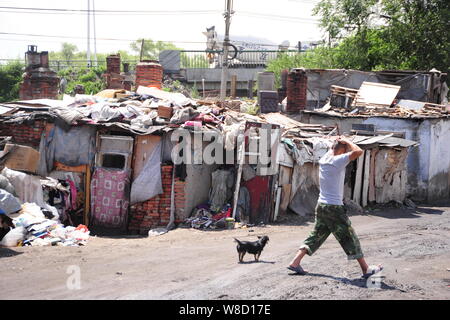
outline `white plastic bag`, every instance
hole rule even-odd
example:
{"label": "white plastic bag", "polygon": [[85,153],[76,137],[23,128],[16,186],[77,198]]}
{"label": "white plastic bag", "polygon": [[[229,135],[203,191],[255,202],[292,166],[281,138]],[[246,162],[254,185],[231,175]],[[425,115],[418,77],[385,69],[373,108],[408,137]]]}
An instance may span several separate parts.
{"label": "white plastic bag", "polygon": [[19,242],[24,240],[27,232],[25,228],[23,227],[16,227],[18,228],[11,229],[3,238],[0,242],[0,246],[9,247],[16,247]]}

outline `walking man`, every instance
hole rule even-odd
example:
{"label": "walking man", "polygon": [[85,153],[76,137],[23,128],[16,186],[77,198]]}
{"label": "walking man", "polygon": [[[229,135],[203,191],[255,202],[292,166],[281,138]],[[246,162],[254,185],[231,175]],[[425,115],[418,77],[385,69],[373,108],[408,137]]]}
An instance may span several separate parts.
{"label": "walking man", "polygon": [[362,270],[363,277],[367,278],[383,269],[381,265],[369,267],[364,259],[359,240],[346,214],[346,210],[343,204],[343,197],[345,173],[345,169],[349,162],[354,160],[363,154],[363,150],[345,137],[341,136],[334,141],[330,149],[319,161],[320,194],[316,208],[316,219],[314,229],[303,243],[296,255],[288,267],[288,269],[302,275],[307,273],[300,265],[302,259],[306,254],[311,255],[320,247],[332,232],[346,253],[349,260],[357,260]]}

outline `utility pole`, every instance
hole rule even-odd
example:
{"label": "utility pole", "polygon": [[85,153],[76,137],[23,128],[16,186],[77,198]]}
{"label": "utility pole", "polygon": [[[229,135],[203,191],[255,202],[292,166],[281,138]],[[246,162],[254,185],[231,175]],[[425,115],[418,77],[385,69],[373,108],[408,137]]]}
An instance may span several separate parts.
{"label": "utility pole", "polygon": [[232,4],[233,0],[226,0],[226,6],[224,15],[225,19],[225,35],[223,45],[223,56],[222,63],[221,78],[220,97],[220,101],[224,101],[226,94],[227,78],[228,60],[229,36],[229,31],[231,19],[232,11]]}
{"label": "utility pole", "polygon": [[87,15],[87,62],[88,60],[87,64],[89,68],[91,65],[90,47],[90,0],[87,1],[88,6]]}
{"label": "utility pole", "polygon": [[92,8],[93,24],[93,28],[94,46],[94,64],[96,68],[98,65],[97,55],[96,38],[96,31],[95,14],[95,0],[92,0]]}

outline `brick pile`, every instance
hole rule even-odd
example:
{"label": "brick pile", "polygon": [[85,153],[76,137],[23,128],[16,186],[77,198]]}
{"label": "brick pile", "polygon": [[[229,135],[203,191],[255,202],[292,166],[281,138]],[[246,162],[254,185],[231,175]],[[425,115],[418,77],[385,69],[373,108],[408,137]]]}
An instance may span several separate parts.
{"label": "brick pile", "polygon": [[[161,166],[161,170],[163,193],[149,200],[131,206],[131,218],[128,228],[129,232],[134,233],[147,234],[149,230],[156,227],[167,226],[170,220],[171,197],[172,183],[172,175],[173,165]],[[184,192],[185,182],[175,178],[174,184],[175,200],[175,209],[179,209],[184,208],[185,202],[185,194]]]}
{"label": "brick pile", "polygon": [[294,69],[288,74],[287,81],[287,100],[286,113],[297,113],[306,108],[307,100],[307,77],[305,69]]}
{"label": "brick pile", "polygon": [[46,122],[47,121],[37,120],[32,124],[25,124],[25,123],[17,125],[0,123],[0,136],[12,136],[12,142],[14,143],[32,146],[33,147],[39,147],[42,132],[45,130]]}
{"label": "brick pile", "polygon": [[163,73],[163,69],[161,65],[157,61],[153,60],[144,60],[136,65],[136,89],[140,86],[153,86],[158,88],[162,88]]}

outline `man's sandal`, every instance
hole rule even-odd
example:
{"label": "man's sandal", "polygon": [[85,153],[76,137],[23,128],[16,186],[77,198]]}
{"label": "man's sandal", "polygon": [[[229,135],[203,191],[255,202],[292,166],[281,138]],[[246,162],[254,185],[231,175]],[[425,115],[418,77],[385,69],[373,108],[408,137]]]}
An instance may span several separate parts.
{"label": "man's sandal", "polygon": [[307,272],[300,266],[296,267],[288,266],[287,269],[296,273],[296,274],[303,275],[307,274]]}
{"label": "man's sandal", "polygon": [[362,275],[362,278],[367,279],[373,275],[374,275],[382,271],[383,269],[384,268],[380,265],[381,266],[370,266],[369,265],[368,272]]}

